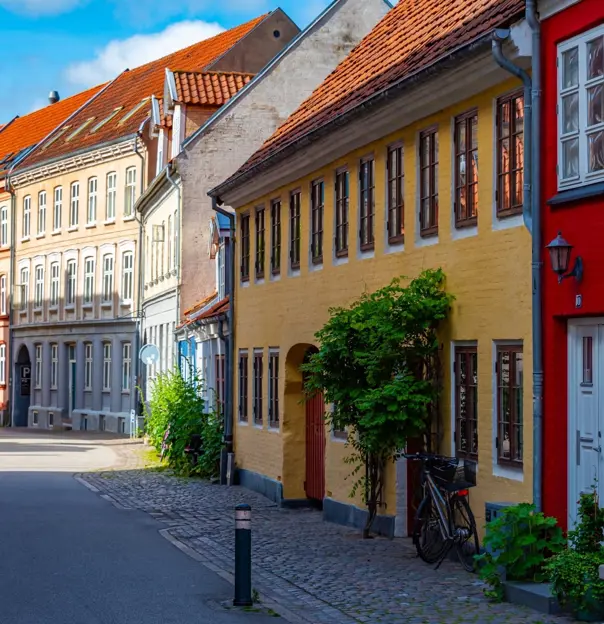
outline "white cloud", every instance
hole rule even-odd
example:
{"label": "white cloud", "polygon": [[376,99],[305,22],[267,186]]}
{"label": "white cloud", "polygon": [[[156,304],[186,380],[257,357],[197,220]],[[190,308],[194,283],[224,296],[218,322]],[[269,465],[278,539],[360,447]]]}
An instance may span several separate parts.
{"label": "white cloud", "polygon": [[132,69],[148,62],[162,57],[192,44],[220,33],[225,30],[220,24],[201,21],[184,21],[169,25],[161,32],[143,35],[136,35],[124,40],[115,40],[110,42],[103,48],[97,51],[96,57],[92,60],[75,63],[69,66],[66,71],[66,77],[69,82],[75,85],[85,87],[92,86],[111,79],[127,68]]}
{"label": "white cloud", "polygon": [[63,13],[71,10],[83,2],[80,0],[0,0],[0,6],[12,12],[38,16],[41,15],[51,15]]}

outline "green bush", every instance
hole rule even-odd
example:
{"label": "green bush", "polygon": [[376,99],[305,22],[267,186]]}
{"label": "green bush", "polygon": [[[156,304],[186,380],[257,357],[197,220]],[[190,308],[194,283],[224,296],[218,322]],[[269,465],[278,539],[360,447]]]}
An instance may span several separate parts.
{"label": "green bush", "polygon": [[[178,370],[158,374],[152,383],[145,410],[146,414],[145,428],[150,442],[160,454],[165,433],[169,429],[166,451],[164,457],[170,467],[182,475],[196,474],[208,478],[218,475],[223,435],[223,427],[221,415],[211,411],[206,413],[205,404],[200,392],[202,385],[201,380],[194,375],[185,380]],[[193,467],[190,456],[185,453],[185,449],[190,442],[192,435],[201,435],[203,452],[197,465]]]}
{"label": "green bush", "polygon": [[487,531],[484,540],[485,553],[475,556],[479,569],[479,576],[490,586],[484,593],[490,598],[500,601],[504,598],[503,580],[542,582],[546,577],[544,565],[551,556],[562,551],[565,545],[563,534],[554,517],[546,517],[542,512],[536,513],[534,505],[522,503],[505,509],[501,515],[487,524]]}

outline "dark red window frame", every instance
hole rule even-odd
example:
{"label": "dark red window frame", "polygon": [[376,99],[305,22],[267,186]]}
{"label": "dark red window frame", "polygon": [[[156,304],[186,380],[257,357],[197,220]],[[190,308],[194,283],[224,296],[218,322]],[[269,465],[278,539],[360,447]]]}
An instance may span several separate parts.
{"label": "dark red window frame", "polygon": [[359,233],[360,247],[361,251],[370,251],[374,249],[375,239],[374,232],[375,210],[375,162],[373,158],[366,158],[361,161],[359,168],[359,210],[360,222]]}
{"label": "dark red window frame", "polygon": [[280,273],[281,261],[281,200],[273,200],[271,203],[271,271],[272,275],[277,275]]}
{"label": "dark red window frame", "polygon": [[391,244],[399,244],[404,242],[404,174],[403,147],[399,145],[388,147],[387,158],[387,220],[388,242]]}
{"label": "dark red window frame", "polygon": [[268,366],[269,378],[269,426],[273,428],[278,428],[280,420],[279,415],[279,352],[269,352],[269,362]]}
{"label": "dark red window frame", "polygon": [[256,209],[255,218],[256,231],[255,252],[255,267],[256,279],[261,279],[264,277],[265,269],[265,260],[266,252],[265,241],[266,237],[265,226],[265,210],[263,206]]}
{"label": "dark red window frame", "polygon": [[239,420],[243,422],[248,422],[248,352],[239,353]]}
{"label": "dark red window frame", "polygon": [[439,203],[438,188],[438,128],[434,127],[425,130],[420,133],[419,155],[420,159],[420,204],[419,208],[420,236],[425,237],[433,236],[438,234]]}
{"label": "dark red window frame", "polygon": [[301,232],[301,191],[293,191],[290,196],[290,269],[295,270],[300,268]]}
{"label": "dark red window frame", "polygon": [[250,273],[250,214],[246,214],[241,216],[241,244],[240,248],[241,258],[241,263],[240,268],[242,281],[249,281]]}
{"label": "dark red window frame", "polygon": [[349,221],[349,170],[341,170],[336,172],[335,187],[335,207],[336,211],[335,220],[335,253],[336,257],[346,257],[348,253]]}
{"label": "dark red window frame", "polygon": [[[523,347],[519,345],[502,345],[497,348],[496,372],[497,376],[497,437],[496,441],[497,453],[497,459],[499,464],[521,467],[523,463],[523,400],[524,384],[522,378],[520,386],[515,384],[519,362],[523,362]],[[507,380],[504,370],[504,360],[507,356]]]}
{"label": "dark red window frame", "polygon": [[455,362],[454,366],[455,388],[455,443],[456,457],[462,458],[477,459],[478,455],[478,412],[477,408],[478,394],[478,363],[477,348],[473,346],[455,347]]}
{"label": "dark red window frame", "polygon": [[253,371],[254,375],[253,380],[253,387],[254,391],[253,396],[253,412],[254,424],[259,425],[263,425],[263,353],[256,352],[253,356]]}
{"label": "dark red window frame", "polygon": [[324,206],[324,182],[320,180],[311,183],[311,260],[313,264],[320,264],[323,262]]}
{"label": "dark red window frame", "polygon": [[465,113],[455,118],[454,131],[455,181],[455,199],[454,203],[455,217],[455,224],[457,228],[471,227],[477,225],[478,203],[478,114],[476,109]]}
{"label": "dark red window frame", "polygon": [[524,161],[524,93],[520,90],[497,99],[496,129],[497,137],[497,177],[496,204],[497,216],[501,218],[521,214],[523,209]]}

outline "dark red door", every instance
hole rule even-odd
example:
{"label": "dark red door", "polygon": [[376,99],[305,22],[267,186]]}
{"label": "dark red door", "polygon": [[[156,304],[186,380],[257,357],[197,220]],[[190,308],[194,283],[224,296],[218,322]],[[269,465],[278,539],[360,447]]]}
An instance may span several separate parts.
{"label": "dark red door", "polygon": [[322,393],[307,401],[306,406],[306,476],[305,489],[307,498],[322,501],[325,494],[325,435],[324,412],[325,408]]}

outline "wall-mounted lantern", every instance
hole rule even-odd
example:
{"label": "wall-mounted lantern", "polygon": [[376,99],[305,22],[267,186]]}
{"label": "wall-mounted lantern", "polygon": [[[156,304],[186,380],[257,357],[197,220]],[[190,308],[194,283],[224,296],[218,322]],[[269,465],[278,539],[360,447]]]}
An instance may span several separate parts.
{"label": "wall-mounted lantern", "polygon": [[558,232],[558,236],[545,247],[549,253],[553,271],[558,275],[558,282],[560,283],[567,278],[573,277],[580,283],[583,275],[583,261],[579,255],[575,260],[573,270],[567,273],[570,262],[571,253],[573,248],[562,236],[561,232]]}

